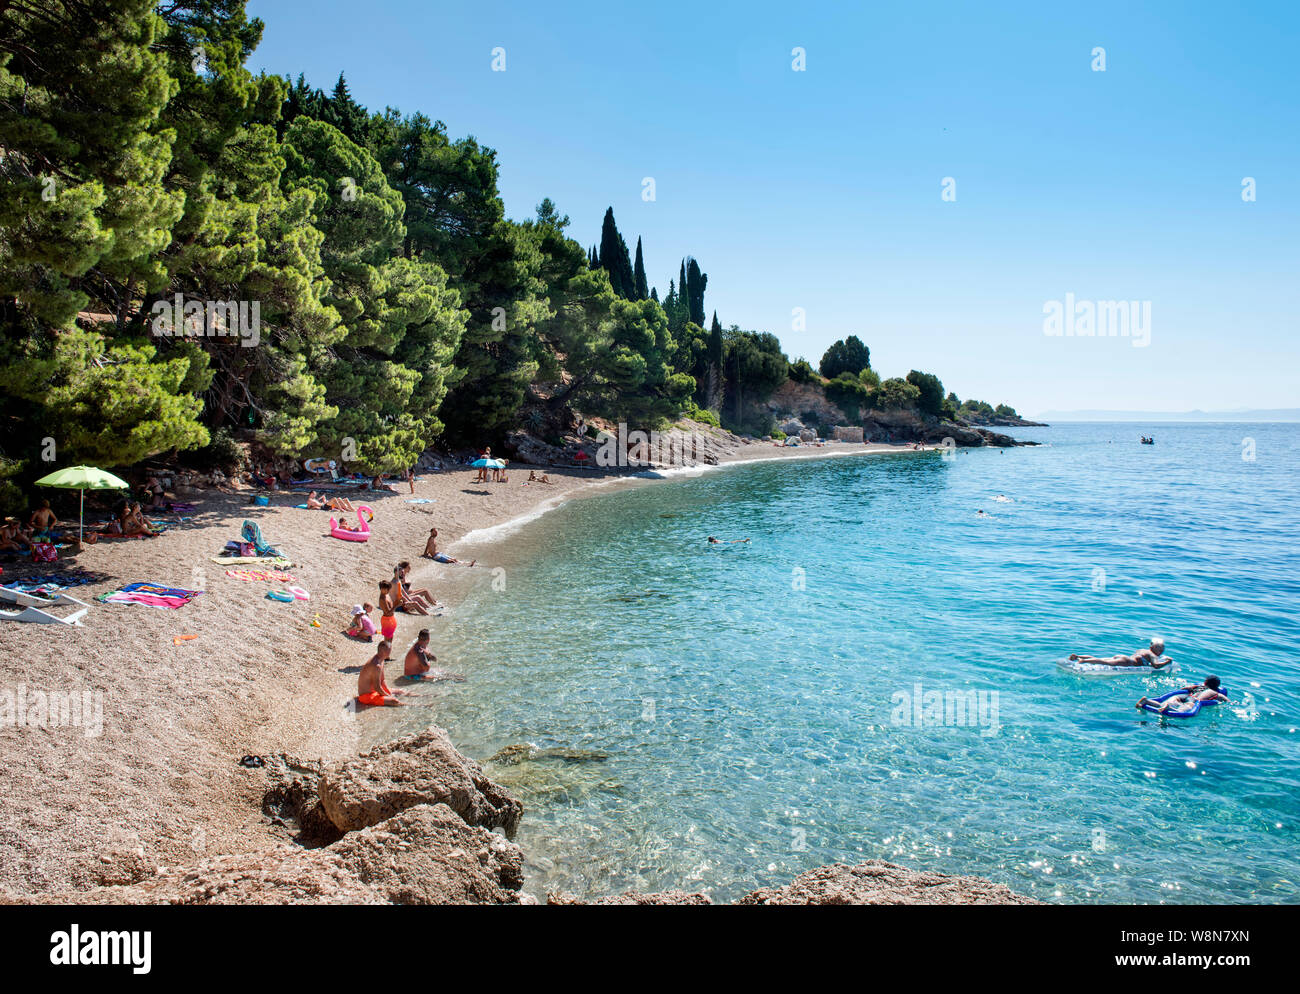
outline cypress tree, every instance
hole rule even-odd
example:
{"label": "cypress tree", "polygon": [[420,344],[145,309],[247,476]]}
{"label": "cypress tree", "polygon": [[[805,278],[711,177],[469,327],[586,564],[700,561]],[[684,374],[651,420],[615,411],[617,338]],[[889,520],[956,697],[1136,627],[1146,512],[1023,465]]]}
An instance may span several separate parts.
{"label": "cypress tree", "polygon": [[599,265],[607,270],[615,294],[626,299],[631,297],[633,291],[631,267],[626,245],[617,229],[612,209],[609,207],[603,220],[599,254]]}
{"label": "cypress tree", "polygon": [[635,296],[638,300],[646,299],[648,295],[646,274],[643,257],[642,240],[638,236],[635,255],[634,274]]}
{"label": "cypress tree", "polygon": [[620,233],[618,238],[619,248],[619,253],[617,261],[620,275],[620,281],[624,289],[623,296],[627,299],[636,299],[636,283],[629,251],[625,241]]}
{"label": "cypress tree", "polygon": [[722,327],[715,311],[713,315],[708,346],[708,375],[714,396],[709,398],[710,402],[721,403],[721,391],[723,355],[723,334]]}
{"label": "cypress tree", "polygon": [[688,318],[690,322],[702,327],[705,320],[704,295],[707,284],[707,276],[702,273],[698,264],[693,258],[688,258],[686,265],[686,275],[689,293],[685,294],[688,305]]}

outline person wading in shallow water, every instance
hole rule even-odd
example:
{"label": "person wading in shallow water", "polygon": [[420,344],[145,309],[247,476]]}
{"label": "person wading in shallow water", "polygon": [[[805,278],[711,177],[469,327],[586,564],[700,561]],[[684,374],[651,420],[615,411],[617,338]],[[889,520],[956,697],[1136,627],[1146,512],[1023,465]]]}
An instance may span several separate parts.
{"label": "person wading in shallow water", "polygon": [[431,669],[431,660],[436,662],[436,657],[428,652],[430,634],[428,629],[422,629],[418,634],[417,639],[407,651],[404,661],[404,676],[411,679],[424,679]]}

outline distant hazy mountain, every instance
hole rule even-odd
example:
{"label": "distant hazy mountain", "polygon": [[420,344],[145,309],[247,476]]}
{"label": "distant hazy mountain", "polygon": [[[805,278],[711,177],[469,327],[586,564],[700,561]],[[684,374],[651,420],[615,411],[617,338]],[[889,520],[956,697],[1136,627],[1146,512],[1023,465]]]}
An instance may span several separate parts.
{"label": "distant hazy mountain", "polygon": [[1048,422],[1063,421],[1098,421],[1121,422],[1293,422],[1300,421],[1300,408],[1278,409],[1242,409],[1226,411],[1203,411],[1199,410],[1179,412],[1121,411],[1094,410],[1048,411],[1034,415],[1035,419]]}

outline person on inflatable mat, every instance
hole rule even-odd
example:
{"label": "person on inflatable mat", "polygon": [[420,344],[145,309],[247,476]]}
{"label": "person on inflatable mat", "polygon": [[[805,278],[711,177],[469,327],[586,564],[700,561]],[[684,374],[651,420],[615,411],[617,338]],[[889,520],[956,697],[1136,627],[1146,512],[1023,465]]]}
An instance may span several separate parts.
{"label": "person on inflatable mat", "polygon": [[361,669],[358,680],[358,690],[356,699],[359,704],[374,706],[394,706],[402,704],[387,685],[382,664],[391,656],[391,644],[386,638],[378,644],[377,651]]}
{"label": "person on inflatable mat", "polygon": [[1071,654],[1068,660],[1088,664],[1100,664],[1114,666],[1148,666],[1154,669],[1161,669],[1173,664],[1173,659],[1162,656],[1165,646],[1163,639],[1157,638],[1151,640],[1148,649],[1139,650],[1132,655],[1118,655],[1103,658],[1089,655]]}
{"label": "person on inflatable mat", "polygon": [[1181,693],[1158,703],[1143,697],[1134,706],[1139,709],[1149,702],[1161,712],[1172,710],[1180,712],[1196,701],[1229,701],[1228,697],[1219,691],[1221,680],[1216,676],[1208,676],[1203,684],[1185,687]]}

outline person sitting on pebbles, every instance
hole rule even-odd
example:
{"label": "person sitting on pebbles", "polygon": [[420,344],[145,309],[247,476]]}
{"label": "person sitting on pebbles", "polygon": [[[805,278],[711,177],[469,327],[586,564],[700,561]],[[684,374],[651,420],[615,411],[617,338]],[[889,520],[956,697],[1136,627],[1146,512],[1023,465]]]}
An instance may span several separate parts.
{"label": "person sitting on pebbles", "polygon": [[345,634],[350,637],[370,642],[377,631],[370,614],[374,609],[371,603],[353,605],[351,616],[351,624]]}
{"label": "person sitting on pebbles", "polygon": [[[442,553],[438,552],[437,545],[438,529],[435,527],[430,529],[430,535],[427,541],[422,557],[431,559],[442,564],[461,564],[460,560]],[[464,565],[472,566],[476,565],[476,559]]]}
{"label": "person sitting on pebbles", "polygon": [[358,704],[370,706],[396,706],[401,704],[395,693],[387,686],[383,668],[383,663],[391,657],[391,643],[385,638],[379,644],[376,652],[362,668],[358,680],[358,690],[356,700]]}

